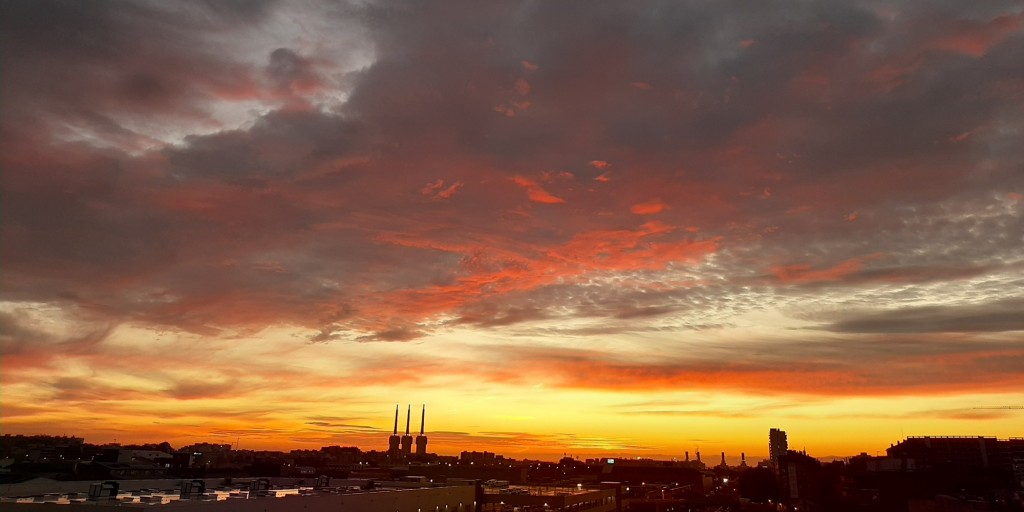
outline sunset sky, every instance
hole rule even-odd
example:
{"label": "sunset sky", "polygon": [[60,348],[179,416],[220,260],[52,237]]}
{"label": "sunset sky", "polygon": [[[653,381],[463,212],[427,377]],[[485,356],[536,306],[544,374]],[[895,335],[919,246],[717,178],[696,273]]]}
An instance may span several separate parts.
{"label": "sunset sky", "polygon": [[1016,1],[535,1],[531,2],[97,1],[6,0],[0,3],[0,342],[0,433],[74,434],[93,442],[238,443],[241,448],[290,449],[339,444],[385,450],[396,404],[426,408],[430,452],[486,450],[517,458],[638,456],[668,458],[699,449],[709,461],[765,458],[769,427],[785,429],[793,447],[821,457],[873,453],[911,435],[1024,436],[1024,5]]}

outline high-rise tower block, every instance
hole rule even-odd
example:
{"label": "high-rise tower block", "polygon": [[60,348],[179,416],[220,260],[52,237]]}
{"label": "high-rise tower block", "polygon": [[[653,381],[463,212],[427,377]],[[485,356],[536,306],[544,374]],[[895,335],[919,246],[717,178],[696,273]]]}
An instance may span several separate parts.
{"label": "high-rise tower block", "polygon": [[779,458],[787,453],[788,449],[788,441],[786,432],[780,429],[775,428],[771,428],[769,435],[769,455],[771,464],[775,465],[778,464]]}

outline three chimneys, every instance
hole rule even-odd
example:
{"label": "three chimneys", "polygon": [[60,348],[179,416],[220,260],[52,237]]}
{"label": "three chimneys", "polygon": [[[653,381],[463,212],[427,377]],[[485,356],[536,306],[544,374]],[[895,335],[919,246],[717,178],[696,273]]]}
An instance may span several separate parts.
{"label": "three chimneys", "polygon": [[[405,434],[402,436],[398,436],[399,405],[396,404],[394,427],[393,433],[389,438],[389,443],[388,456],[394,460],[409,458],[412,454],[413,437],[410,434],[411,410],[411,405],[408,406]],[[425,421],[425,403],[422,408],[421,417],[421,425],[420,434],[415,438],[416,452],[416,456],[425,456],[428,440],[424,433]]]}

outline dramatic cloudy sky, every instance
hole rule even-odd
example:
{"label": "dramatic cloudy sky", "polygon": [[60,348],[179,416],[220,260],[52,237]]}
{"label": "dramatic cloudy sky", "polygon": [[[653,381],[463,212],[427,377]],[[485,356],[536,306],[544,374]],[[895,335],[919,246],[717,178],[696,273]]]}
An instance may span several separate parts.
{"label": "dramatic cloudy sky", "polygon": [[290,2],[223,0],[176,2],[9,0],[0,3],[2,174],[0,180],[2,419],[4,433],[67,433],[104,441],[239,442],[242,447],[315,448],[329,443],[384,449],[395,403],[427,404],[431,450],[487,449],[515,457],[558,454],[680,456],[685,450],[763,457],[770,426],[788,430],[792,444],[818,456],[877,451],[907,435],[1019,435],[1024,429],[1024,52],[1024,8],[1018,1],[779,1]]}

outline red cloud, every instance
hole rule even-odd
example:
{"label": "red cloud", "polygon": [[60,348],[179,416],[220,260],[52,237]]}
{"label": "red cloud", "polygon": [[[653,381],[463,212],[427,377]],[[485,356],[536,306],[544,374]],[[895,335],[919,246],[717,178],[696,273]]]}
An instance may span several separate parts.
{"label": "red cloud", "polygon": [[984,56],[989,50],[1020,30],[1024,19],[1024,14],[999,16],[986,23],[977,21],[959,20],[949,24],[948,30],[943,32],[942,36],[927,43],[926,48],[956,52],[975,57]]}
{"label": "red cloud", "polygon": [[865,257],[849,259],[841,262],[830,268],[814,270],[809,264],[797,264],[773,267],[772,272],[779,281],[786,283],[799,283],[819,281],[834,281],[860,271],[863,267],[864,260],[878,258],[877,254]]}
{"label": "red cloud", "polygon": [[418,319],[456,311],[494,296],[532,290],[559,282],[568,282],[592,272],[654,270],[665,268],[669,263],[692,263],[716,251],[721,240],[667,239],[675,228],[653,220],[634,230],[599,230],[580,233],[565,243],[550,248],[529,247],[526,254],[500,249],[500,242],[490,242],[486,245],[444,244],[435,241],[385,234],[379,236],[377,241],[409,247],[416,247],[477,256],[468,259],[463,266],[468,273],[450,284],[398,291],[362,305],[363,315],[368,318],[387,318],[398,313],[401,317]]}
{"label": "red cloud", "polygon": [[563,171],[543,171],[541,177],[542,181],[549,182],[567,181],[575,178],[575,175],[569,172]]}
{"label": "red cloud", "polygon": [[430,183],[426,185],[421,189],[420,193],[425,196],[430,196],[434,194],[437,190],[441,189],[444,185],[444,180],[438,179],[436,182]]}
{"label": "red cloud", "polygon": [[493,111],[503,114],[507,117],[515,117],[516,111],[511,107],[504,104],[500,104],[493,107]]}
{"label": "red cloud", "polygon": [[640,215],[649,215],[656,214],[662,211],[669,207],[665,203],[658,199],[650,201],[636,204],[631,207],[630,211],[635,214]]}
{"label": "red cloud", "polygon": [[520,176],[516,176],[512,179],[517,185],[526,189],[530,200],[534,202],[545,204],[556,204],[565,203],[564,199],[552,195],[546,191],[538,184],[533,180]]}
{"label": "red cloud", "polygon": [[515,84],[515,89],[520,95],[525,96],[529,94],[531,89],[529,83],[522,79],[518,79]]}
{"label": "red cloud", "polygon": [[[1015,348],[979,349],[953,339],[929,339],[939,353],[922,356],[911,350],[903,353],[887,339],[869,338],[861,341],[861,350],[853,358],[824,342],[817,347],[820,353],[808,356],[803,342],[778,343],[777,347],[787,364],[740,355],[744,351],[738,344],[729,352],[737,355],[724,362],[716,355],[695,353],[692,357],[658,362],[630,361],[617,354],[588,350],[573,350],[550,348],[507,347],[499,353],[504,367],[518,370],[510,373],[525,381],[543,379],[556,386],[585,389],[618,391],[728,389],[757,393],[785,393],[827,396],[881,396],[906,394],[908,390],[926,394],[961,393],[965,391],[999,391],[1014,390],[1024,384],[1024,375],[1015,370],[1015,363],[1024,357],[1024,351]],[[914,346],[918,340],[905,339],[903,346]],[[501,382],[508,382],[508,375],[502,375]]]}
{"label": "red cloud", "polygon": [[463,182],[459,181],[453,183],[446,188],[444,179],[438,179],[438,180],[423,187],[420,191],[422,195],[436,199],[450,199],[457,191],[463,187]]}
{"label": "red cloud", "polygon": [[609,162],[601,160],[593,160],[588,164],[595,168],[600,169],[604,169],[610,166],[611,165]]}
{"label": "red cloud", "polygon": [[448,199],[451,197],[459,190],[463,187],[464,183],[460,181],[454,183],[444,190],[438,193],[435,197],[441,199]]}
{"label": "red cloud", "polygon": [[1008,351],[997,356],[981,353],[965,355],[967,361],[956,366],[946,365],[944,370],[937,372],[908,360],[894,362],[905,373],[894,372],[890,366],[869,364],[860,366],[791,361],[784,365],[763,365],[746,362],[727,363],[694,361],[687,363],[656,365],[626,362],[543,360],[531,361],[529,367],[541,374],[552,376],[559,385],[576,388],[626,391],[696,389],[731,389],[754,392],[835,396],[848,395],[903,395],[910,389],[929,394],[972,391],[1006,391],[1024,386],[1024,375],[1004,371],[990,377],[985,370],[994,357],[1022,358],[1022,351]]}
{"label": "red cloud", "polygon": [[951,136],[949,139],[950,142],[956,143],[960,143],[965,141],[970,138],[972,134],[970,131],[966,131],[954,136]]}

